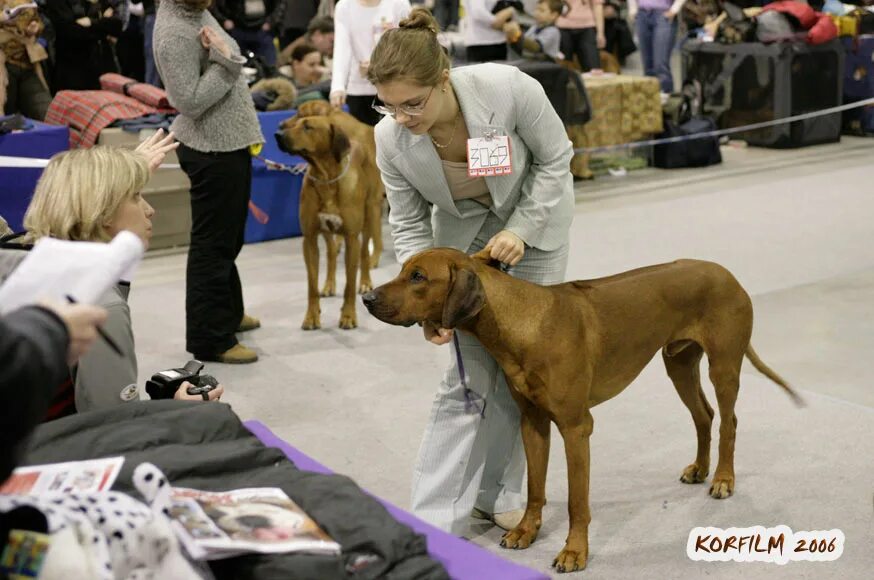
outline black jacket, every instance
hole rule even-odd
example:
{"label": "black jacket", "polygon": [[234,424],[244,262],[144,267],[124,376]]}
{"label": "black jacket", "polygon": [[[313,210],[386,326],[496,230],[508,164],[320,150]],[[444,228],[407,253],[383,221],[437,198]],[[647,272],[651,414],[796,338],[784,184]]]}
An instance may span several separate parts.
{"label": "black jacket", "polygon": [[264,11],[263,15],[257,16],[247,16],[245,10],[246,4],[246,0],[216,0],[213,6],[212,11],[219,23],[223,23],[224,20],[231,20],[237,28],[252,30],[261,28],[265,22],[269,22],[273,27],[278,4],[277,0],[263,0],[264,6]]}
{"label": "black jacket", "polygon": [[38,307],[28,307],[15,311],[0,319],[0,482],[4,481],[16,466],[24,443],[35,426],[44,418],[57,387],[68,374],[66,359],[68,344],[68,335],[65,323],[54,312]]}
{"label": "black jacket", "polygon": [[45,424],[36,431],[24,463],[29,465],[124,455],[125,461],[113,490],[137,495],[130,478],[136,466],[147,460],[160,468],[174,486],[216,491],[255,487],[279,487],[311,516],[342,548],[342,556],[306,554],[255,554],[208,562],[217,580],[450,580],[444,566],[428,557],[425,538],[394,519],[384,507],[347,477],[301,471],[277,449],[266,447],[245,428],[229,406],[225,404],[160,400],[136,402],[108,409],[82,413]]}
{"label": "black jacket", "polygon": [[[102,73],[115,72],[119,70],[114,48],[108,37],[118,38],[122,33],[123,21],[117,17],[119,10],[114,8],[116,15],[110,18],[103,18],[103,12],[118,1],[102,0],[92,4],[86,0],[47,0],[45,11],[52,23],[56,36],[56,59],[51,89],[55,92],[62,90],[100,90],[99,77]],[[77,20],[84,17],[91,19],[91,25],[87,27],[77,24]]]}

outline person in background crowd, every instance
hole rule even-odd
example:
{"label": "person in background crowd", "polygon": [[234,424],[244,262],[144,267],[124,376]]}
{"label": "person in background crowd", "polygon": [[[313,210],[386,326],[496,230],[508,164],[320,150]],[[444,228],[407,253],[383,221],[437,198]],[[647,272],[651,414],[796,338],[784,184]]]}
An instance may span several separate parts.
{"label": "person in background crowd", "polygon": [[600,60],[599,49],[603,49],[606,45],[604,30],[603,0],[567,0],[568,9],[557,21],[557,25],[561,31],[562,39],[562,45],[561,49],[567,60],[572,61],[576,58],[582,71],[586,72],[591,70],[600,68]]}
{"label": "person in background crowd", "polygon": [[503,27],[515,17],[515,9],[511,7],[504,8],[496,14],[492,13],[497,0],[468,0],[465,4],[464,40],[466,48],[466,60],[471,63],[507,60],[508,49]]}
{"label": "person in background crowd", "polygon": [[55,62],[51,85],[52,91],[69,90],[100,90],[99,75],[109,72],[120,72],[115,54],[114,44],[122,32],[124,23],[116,9],[104,0],[46,0],[45,11],[56,31]]}
{"label": "person in background crowd", "polygon": [[309,24],[306,33],[284,48],[279,55],[278,64],[281,66],[289,64],[292,51],[301,44],[310,44],[316,48],[322,55],[322,64],[327,68],[323,80],[330,77],[333,56],[335,35],[333,18],[325,16],[312,19]]}
{"label": "person in background crowd", "polygon": [[560,50],[561,34],[555,24],[563,9],[564,4],[563,0],[539,0],[534,11],[535,25],[530,27],[523,36],[519,23],[513,20],[504,25],[504,30],[507,41],[514,50],[525,58],[541,60],[546,59],[554,61],[563,59],[563,54]]}
{"label": "person in background crowd", "polygon": [[[377,160],[391,208],[389,220],[399,264],[426,248],[448,246],[470,253],[488,248],[490,257],[510,266],[513,276],[541,284],[554,284],[564,280],[569,248],[569,232],[574,210],[573,183],[569,165],[573,150],[562,122],[539,83],[515,67],[488,63],[450,70],[450,61],[437,39],[438,26],[426,9],[415,8],[399,27],[385,34],[373,53],[368,77],[376,86],[385,118],[375,128]],[[461,382],[455,349],[432,406],[413,476],[411,508],[415,514],[446,531],[459,535],[469,532],[470,517],[491,519],[507,530],[520,522],[525,461],[521,440],[520,415],[499,366],[477,340],[461,332],[457,336],[472,395]],[[487,178],[471,178],[468,173],[467,138],[484,137],[489,126],[499,127],[509,141],[513,165],[511,174]],[[452,341],[454,331],[424,324],[425,339],[439,345]],[[534,428],[549,429],[548,419]]]}
{"label": "person in background crowd", "polygon": [[107,313],[102,308],[81,304],[44,303],[40,306],[24,307],[0,318],[0,379],[0,484],[8,478],[24,453],[29,435],[45,416],[56,387],[68,373],[68,365],[74,364],[94,343],[98,336],[97,329],[107,319]]}
{"label": "person in background crowd", "polygon": [[381,118],[371,107],[377,89],[366,79],[371,53],[384,32],[397,26],[400,20],[410,12],[410,3],[406,0],[339,0],[336,5],[334,17],[335,31],[335,48],[330,95],[331,104],[337,108],[347,105],[350,113],[360,121],[374,126]]}
{"label": "person in background crowd", "polygon": [[143,30],[144,42],[145,64],[145,82],[152,85],[160,88],[163,86],[155,65],[153,49],[153,37],[156,14],[156,0],[142,0],[143,14]]}
{"label": "person in background crowd", "polygon": [[235,261],[243,245],[252,177],[251,147],[264,142],[254,104],[242,71],[245,58],[240,55],[239,47],[207,10],[211,0],[160,0],[158,7],[154,38],[156,64],[171,103],[179,112],[171,128],[181,144],[177,152],[181,166],[190,179],[192,227],[186,278],[186,348],[199,360],[240,364],[257,362],[257,353],[238,342],[235,334],[260,327],[260,321],[245,314],[241,282]]}
{"label": "person in background crowd", "polygon": [[[42,65],[48,58],[48,53],[37,40],[44,28],[37,9],[28,8],[8,20],[5,16],[0,16],[0,70],[5,66],[5,82],[2,69],[0,72],[0,115],[20,113],[26,117],[40,121],[44,119],[51,100],[49,89]],[[0,14],[4,10],[30,3],[30,0],[0,0]]]}
{"label": "person in background crowd", "polygon": [[678,16],[686,0],[628,0],[629,18],[635,23],[645,75],[658,77],[662,94],[671,94],[675,88],[671,68],[671,56],[676,42],[678,26]]}
{"label": "person in background crowd", "polygon": [[324,74],[324,68],[322,65],[322,57],[318,50],[313,46],[308,44],[301,43],[292,51],[290,60],[291,74],[292,79],[296,88],[300,91],[304,90],[321,81]]}
{"label": "person in background crowd", "polygon": [[277,9],[277,0],[215,0],[213,7],[213,13],[222,26],[236,41],[243,53],[250,51],[263,59],[266,64],[272,66],[276,65],[276,51],[273,40],[274,36],[273,30],[275,14]]}
{"label": "person in background crowd", "polygon": [[457,31],[459,22],[459,0],[435,0],[433,13],[441,30],[452,31]]}
{"label": "person in background crowd", "polygon": [[319,0],[279,0],[275,21],[277,22],[277,33],[281,50],[285,48],[299,38],[307,33],[309,23],[315,18],[319,5]]}
{"label": "person in background crowd", "polygon": [[[155,212],[140,193],[150,178],[149,156],[153,144],[157,146],[158,156],[154,166],[160,165],[166,151],[175,148],[171,137],[158,133],[146,145],[143,153],[126,149],[96,146],[89,149],[76,149],[54,155],[40,178],[24,219],[28,242],[33,243],[44,237],[77,241],[108,242],[123,229],[135,233],[148,248],[152,233],[152,222]],[[109,313],[103,328],[121,350],[122,356],[111,350],[104,340],[100,342],[74,367],[75,407],[78,412],[107,408],[139,399],[137,361],[128,299],[131,288],[130,281],[119,283],[100,299],[99,305]],[[178,399],[201,400],[201,396],[191,396],[181,386],[175,395]],[[215,394],[212,399],[220,397],[224,389],[214,389]]]}
{"label": "person in background crowd", "polygon": [[637,51],[637,47],[627,21],[621,17],[621,6],[616,0],[606,0],[604,6],[605,37],[606,43],[604,50],[617,58],[620,66],[624,66],[627,57]]}

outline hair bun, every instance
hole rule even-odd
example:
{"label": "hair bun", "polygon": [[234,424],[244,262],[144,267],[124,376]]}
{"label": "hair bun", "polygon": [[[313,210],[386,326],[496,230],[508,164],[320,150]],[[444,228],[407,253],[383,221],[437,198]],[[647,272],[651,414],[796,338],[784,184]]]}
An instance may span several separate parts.
{"label": "hair bun", "polygon": [[426,7],[418,6],[411,11],[407,17],[399,22],[399,28],[411,30],[429,30],[432,34],[437,35],[439,31],[439,26],[432,14]]}

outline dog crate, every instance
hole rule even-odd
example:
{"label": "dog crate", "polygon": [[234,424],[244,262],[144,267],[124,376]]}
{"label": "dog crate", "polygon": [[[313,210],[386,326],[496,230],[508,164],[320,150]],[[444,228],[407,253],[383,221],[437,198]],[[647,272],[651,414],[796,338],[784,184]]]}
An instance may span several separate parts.
{"label": "dog crate", "polygon": [[[720,128],[734,128],[814,112],[841,105],[843,101],[844,50],[838,39],[822,45],[812,46],[802,43],[784,43],[764,44],[758,43],[724,44],[712,42],[690,41],[683,46],[683,83],[690,83],[700,89],[703,113],[717,118]],[[841,113],[833,113],[738,134],[734,137],[746,140],[750,145],[774,148],[793,148],[840,141],[841,131]]]}

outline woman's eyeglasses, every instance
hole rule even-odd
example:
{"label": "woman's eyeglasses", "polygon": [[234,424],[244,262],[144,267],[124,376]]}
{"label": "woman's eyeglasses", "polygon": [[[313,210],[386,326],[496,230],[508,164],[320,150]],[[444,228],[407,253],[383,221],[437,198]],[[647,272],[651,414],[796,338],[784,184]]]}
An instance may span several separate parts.
{"label": "woman's eyeglasses", "polygon": [[429,99],[433,92],[434,87],[432,87],[425,99],[419,105],[402,105],[398,107],[391,107],[383,104],[374,99],[372,104],[372,108],[379,113],[386,116],[396,117],[398,110],[408,116],[413,117],[422,115]]}

